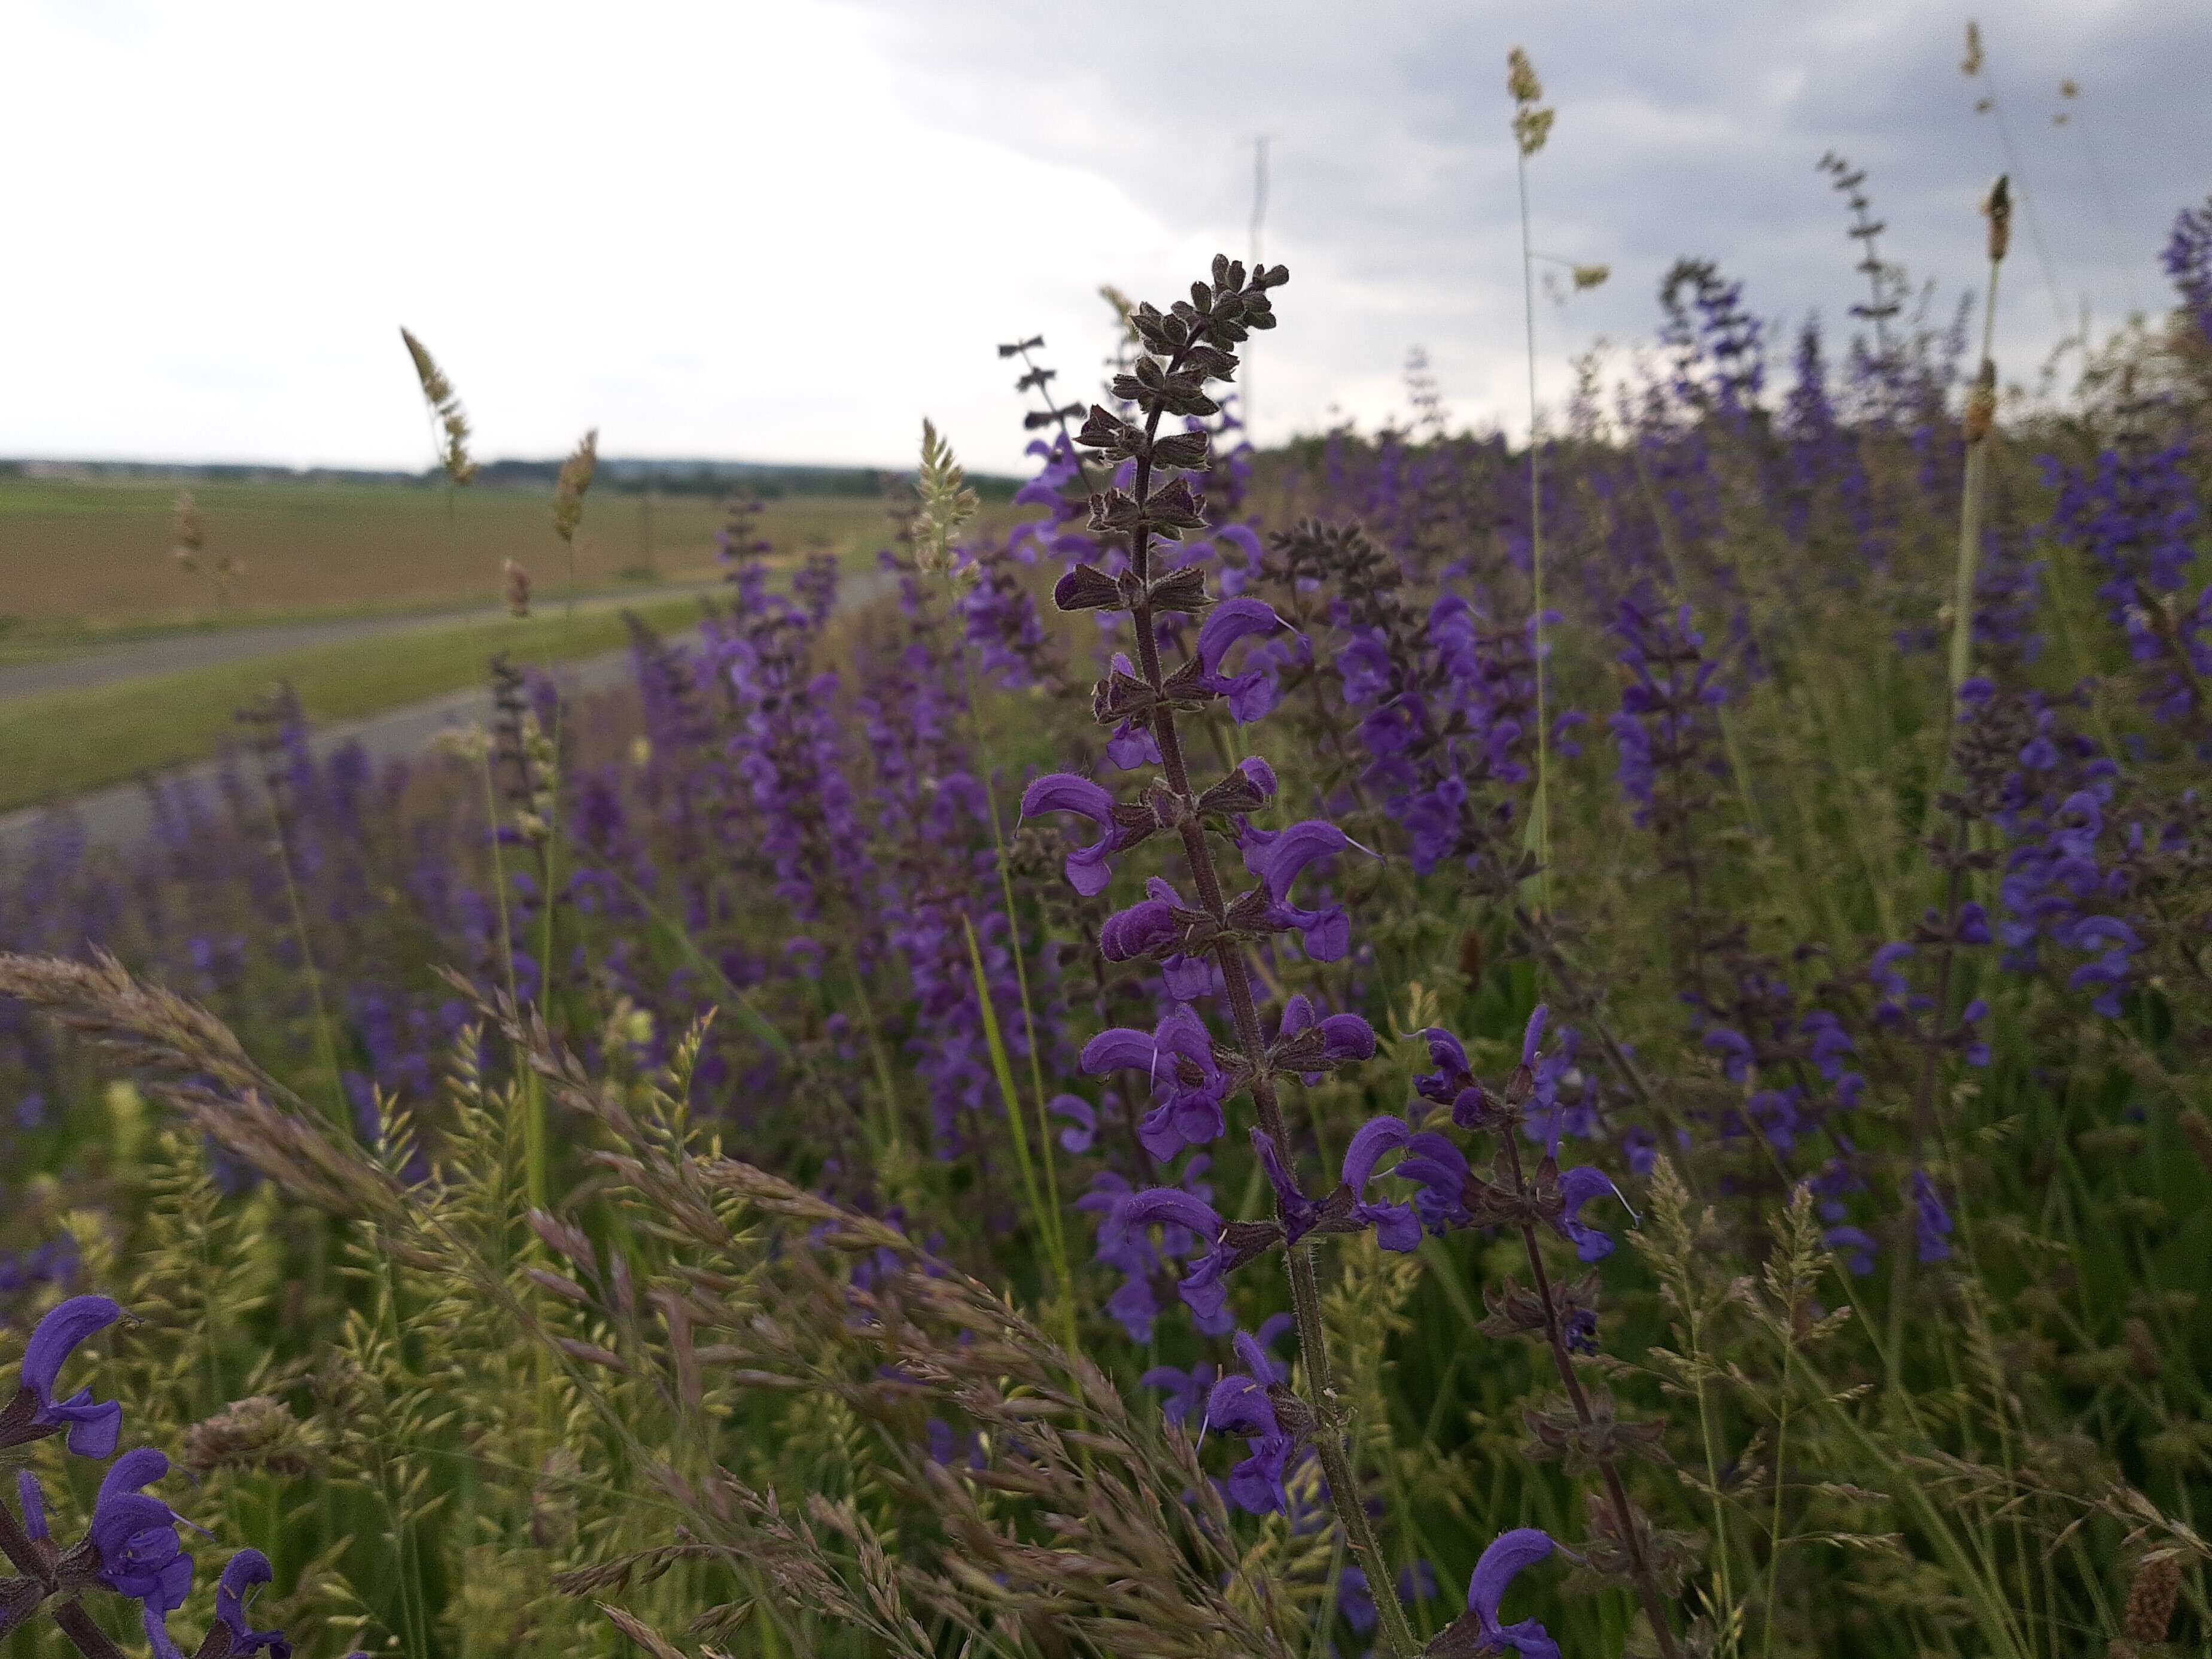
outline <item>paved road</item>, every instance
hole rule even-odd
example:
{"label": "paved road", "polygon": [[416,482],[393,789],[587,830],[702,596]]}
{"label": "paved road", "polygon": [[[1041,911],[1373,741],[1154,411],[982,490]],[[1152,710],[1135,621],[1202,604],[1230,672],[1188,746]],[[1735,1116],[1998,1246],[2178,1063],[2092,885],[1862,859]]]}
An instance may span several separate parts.
{"label": "paved road", "polygon": [[[0,699],[101,685],[118,680],[185,670],[302,649],[495,619],[506,613],[501,606],[457,611],[243,626],[217,631],[171,636],[94,650],[52,660],[0,666]],[[623,594],[590,596],[577,601],[580,612],[617,609],[673,596],[715,591],[719,581],[665,584]],[[563,603],[556,598],[538,602],[539,614],[560,615]]]}
{"label": "paved road", "polygon": [[[319,758],[350,741],[360,741],[374,762],[412,756],[424,752],[443,730],[489,723],[491,712],[488,690],[481,686],[357,721],[314,729],[310,742]],[[0,858],[11,857],[27,845],[41,819],[57,809],[71,813],[94,844],[125,845],[145,837],[152,828],[151,799],[143,780],[104,788],[67,802],[25,808],[0,816]],[[626,650],[555,668],[555,676],[571,697],[617,688],[629,679],[630,656]],[[894,584],[889,573],[878,570],[846,578],[840,601],[846,607],[865,607],[891,593]],[[221,762],[210,759],[163,773],[160,781],[191,780],[210,789],[220,776]]]}

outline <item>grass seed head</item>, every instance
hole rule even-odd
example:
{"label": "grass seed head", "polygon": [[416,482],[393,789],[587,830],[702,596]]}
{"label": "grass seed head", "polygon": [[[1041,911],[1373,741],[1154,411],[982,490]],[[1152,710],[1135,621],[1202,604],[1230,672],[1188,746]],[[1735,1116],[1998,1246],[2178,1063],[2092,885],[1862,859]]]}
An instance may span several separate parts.
{"label": "grass seed head", "polygon": [[596,472],[597,430],[588,430],[562,465],[556,483],[553,511],[554,529],[564,542],[572,543],[582,514],[584,499]]}

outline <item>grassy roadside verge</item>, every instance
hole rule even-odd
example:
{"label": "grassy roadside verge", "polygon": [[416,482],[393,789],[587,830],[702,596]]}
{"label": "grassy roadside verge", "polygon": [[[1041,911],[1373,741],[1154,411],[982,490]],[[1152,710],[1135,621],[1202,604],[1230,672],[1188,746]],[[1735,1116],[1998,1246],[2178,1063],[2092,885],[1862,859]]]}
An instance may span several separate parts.
{"label": "grassy roadside verge", "polygon": [[[505,615],[502,605],[483,600],[406,599],[284,612],[204,615],[100,624],[76,620],[14,622],[0,631],[0,667],[60,659],[152,641],[206,635],[242,636],[290,626],[358,622],[423,623],[489,621]],[[574,597],[578,606],[644,607],[711,589],[720,577],[714,573],[689,570],[654,582],[580,589]],[[558,611],[570,597],[558,584],[538,588],[535,601],[538,609]]]}
{"label": "grassy roadside verge", "polygon": [[[356,719],[428,699],[481,682],[488,657],[504,649],[520,662],[563,662],[619,649],[628,637],[620,612],[595,609],[567,619],[557,610],[522,619],[500,617],[276,654],[103,686],[11,699],[0,705],[0,811],[57,800],[212,755],[235,729],[234,712],[280,679],[293,684],[310,719],[319,724]],[[657,628],[680,626],[698,616],[697,596],[687,594],[641,602],[631,608]]]}

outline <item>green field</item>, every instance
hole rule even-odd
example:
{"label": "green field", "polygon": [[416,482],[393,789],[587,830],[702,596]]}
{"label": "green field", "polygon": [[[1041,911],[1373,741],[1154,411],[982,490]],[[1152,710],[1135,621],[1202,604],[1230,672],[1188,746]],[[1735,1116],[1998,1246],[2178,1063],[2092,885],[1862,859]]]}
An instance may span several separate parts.
{"label": "green field", "polygon": [[[193,488],[210,560],[234,555],[245,566],[225,605],[209,576],[183,571],[169,556],[176,489],[171,483],[0,478],[0,650],[22,655],[131,638],[146,633],[325,615],[495,604],[504,560],[514,558],[532,571],[540,599],[558,595],[569,582],[568,552],[553,534],[547,496],[524,489],[444,491],[429,487],[215,483]],[[575,577],[586,590],[713,576],[723,505],[710,497],[608,494],[591,497],[576,542]],[[767,503],[761,529],[781,553],[868,552],[885,542],[890,526],[880,499],[799,497]]]}
{"label": "green field", "polygon": [[[168,554],[176,490],[168,483],[0,478],[0,666],[35,662],[166,636],[235,632],[283,624],[365,617],[421,617],[422,625],[363,638],[263,650],[195,668],[0,699],[0,811],[58,799],[210,755],[234,729],[234,711],[278,680],[292,684],[317,723],[361,718],[477,683],[492,652],[544,662],[594,656],[624,643],[617,601],[658,625],[682,625],[698,613],[697,583],[718,575],[716,539],[726,509],[709,497],[604,494],[589,499],[577,543],[574,593],[590,603],[568,618],[570,568],[542,491],[515,490],[444,491],[404,486],[216,483],[194,488],[208,558],[235,554],[246,567],[224,606],[209,576],[181,570]],[[799,497],[766,503],[758,526],[781,558],[831,552],[858,570],[890,539],[884,503],[877,499]],[[535,578],[534,615],[520,621],[497,611],[503,561],[522,562]]]}

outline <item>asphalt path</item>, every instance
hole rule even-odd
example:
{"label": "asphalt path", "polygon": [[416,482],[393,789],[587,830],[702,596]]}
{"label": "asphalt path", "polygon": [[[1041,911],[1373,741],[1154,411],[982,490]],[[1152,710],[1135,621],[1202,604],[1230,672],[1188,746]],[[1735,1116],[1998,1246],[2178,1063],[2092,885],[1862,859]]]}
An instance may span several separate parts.
{"label": "asphalt path", "polygon": [[[148,783],[189,782],[210,790],[222,775],[222,761],[213,759],[100,790],[64,802],[42,804],[0,815],[0,858],[15,857],[29,845],[41,820],[56,813],[69,814],[91,843],[125,846],[150,833],[154,803]],[[489,723],[492,713],[488,686],[479,686],[374,716],[312,730],[309,743],[319,759],[349,743],[360,742],[373,763],[410,758],[428,750],[442,732]],[[628,649],[556,667],[552,672],[566,694],[573,698],[618,689],[628,682],[632,658]],[[878,570],[846,578],[841,591],[841,607],[865,607],[894,590],[890,574]],[[143,671],[156,674],[178,665],[167,662]],[[653,597],[672,590],[655,589]]]}

